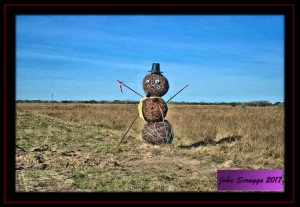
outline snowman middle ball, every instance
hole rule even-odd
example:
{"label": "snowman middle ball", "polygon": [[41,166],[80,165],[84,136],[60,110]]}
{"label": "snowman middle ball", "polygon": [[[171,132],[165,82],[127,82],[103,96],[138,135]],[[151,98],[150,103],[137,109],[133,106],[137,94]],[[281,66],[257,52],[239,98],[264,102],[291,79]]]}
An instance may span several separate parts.
{"label": "snowman middle ball", "polygon": [[155,97],[157,98],[148,98],[142,101],[142,111],[144,119],[148,122],[159,122],[164,120],[162,119],[166,116],[168,109],[167,105],[163,99],[159,97]]}

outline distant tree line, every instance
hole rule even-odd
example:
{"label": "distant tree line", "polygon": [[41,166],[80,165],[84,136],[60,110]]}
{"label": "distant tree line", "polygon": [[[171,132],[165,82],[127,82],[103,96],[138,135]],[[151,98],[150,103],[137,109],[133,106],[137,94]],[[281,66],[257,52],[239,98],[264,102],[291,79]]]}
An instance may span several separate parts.
{"label": "distant tree line", "polygon": [[230,105],[234,107],[239,105],[244,106],[258,107],[273,106],[284,106],[284,102],[277,102],[273,104],[269,101],[265,100],[261,100],[259,101],[241,102],[170,102],[172,105],[172,103],[177,104],[181,104],[198,105]]}
{"label": "distant tree line", "polygon": [[[229,105],[233,107],[240,105],[243,106],[257,107],[276,106],[284,106],[284,102],[277,102],[272,104],[272,103],[266,100],[258,100],[260,101],[240,102],[182,102],[184,101],[178,102],[169,102],[169,104],[193,105]],[[100,101],[92,100],[83,100],[79,101],[69,100],[54,101],[42,100],[17,100],[16,103],[79,103],[100,104],[138,104],[139,102],[140,101],[125,100],[103,101],[105,100]]]}
{"label": "distant tree line", "polygon": [[101,100],[103,101],[89,100],[63,100],[59,101],[39,100],[18,100],[15,102],[20,103],[82,103],[99,104],[135,104],[140,102],[138,101],[134,101],[128,100],[122,101],[118,100],[110,101]]}

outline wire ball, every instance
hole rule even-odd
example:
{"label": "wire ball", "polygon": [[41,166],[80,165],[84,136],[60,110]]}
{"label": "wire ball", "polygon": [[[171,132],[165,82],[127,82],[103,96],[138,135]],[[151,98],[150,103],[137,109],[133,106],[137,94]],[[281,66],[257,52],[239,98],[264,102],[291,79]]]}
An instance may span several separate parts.
{"label": "wire ball", "polygon": [[167,113],[168,109],[167,105],[163,99],[159,97],[155,97],[157,98],[148,98],[143,101],[142,106],[142,111],[145,121],[150,122],[158,122],[163,121],[163,117],[165,117]]}
{"label": "wire ball", "polygon": [[148,73],[144,78],[142,83],[143,89],[146,95],[149,91],[151,94],[151,96],[156,96],[161,97],[165,95],[168,92],[169,88],[169,84],[167,78],[161,74]]}
{"label": "wire ball", "polygon": [[142,130],[142,137],[143,141],[149,144],[157,145],[166,144],[171,144],[173,140],[174,136],[172,125],[166,120],[165,120],[161,122],[157,122],[147,123],[145,124]]}

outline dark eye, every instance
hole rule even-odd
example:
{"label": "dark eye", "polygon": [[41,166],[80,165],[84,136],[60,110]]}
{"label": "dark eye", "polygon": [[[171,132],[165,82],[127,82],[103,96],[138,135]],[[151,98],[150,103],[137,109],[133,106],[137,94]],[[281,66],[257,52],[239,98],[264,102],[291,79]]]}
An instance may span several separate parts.
{"label": "dark eye", "polygon": [[150,81],[148,80],[144,81],[148,84]]}
{"label": "dark eye", "polygon": [[157,84],[161,82],[157,79],[158,80],[155,80],[156,85]]}

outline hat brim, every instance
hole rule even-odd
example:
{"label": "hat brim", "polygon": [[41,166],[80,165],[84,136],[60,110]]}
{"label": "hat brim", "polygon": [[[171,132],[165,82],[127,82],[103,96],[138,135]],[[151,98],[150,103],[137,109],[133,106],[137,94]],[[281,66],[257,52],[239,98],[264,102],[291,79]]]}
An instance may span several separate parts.
{"label": "hat brim", "polygon": [[157,74],[164,73],[160,71],[160,72],[147,71],[149,72]]}

